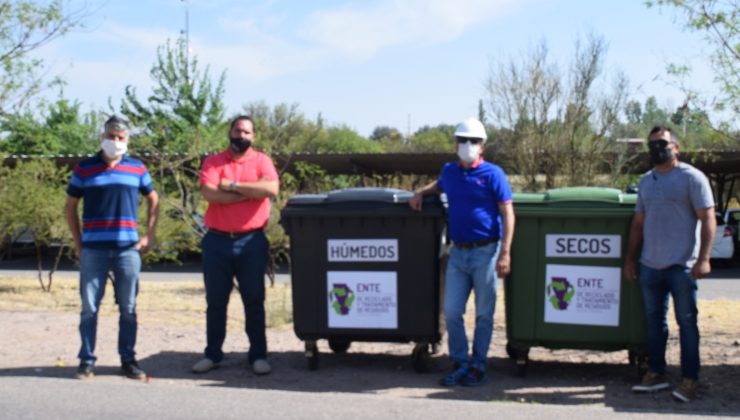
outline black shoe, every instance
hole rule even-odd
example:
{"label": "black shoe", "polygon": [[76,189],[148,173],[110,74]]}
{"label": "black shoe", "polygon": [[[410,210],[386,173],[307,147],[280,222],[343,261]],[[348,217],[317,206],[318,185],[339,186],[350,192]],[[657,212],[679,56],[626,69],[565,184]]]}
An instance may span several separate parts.
{"label": "black shoe", "polygon": [[78,368],[76,372],[76,377],[79,379],[90,379],[94,377],[94,373],[93,364],[81,363]]}
{"label": "black shoe", "polygon": [[140,368],[135,360],[127,362],[122,362],[121,369],[125,376],[132,379],[143,380],[146,378],[146,373]]}

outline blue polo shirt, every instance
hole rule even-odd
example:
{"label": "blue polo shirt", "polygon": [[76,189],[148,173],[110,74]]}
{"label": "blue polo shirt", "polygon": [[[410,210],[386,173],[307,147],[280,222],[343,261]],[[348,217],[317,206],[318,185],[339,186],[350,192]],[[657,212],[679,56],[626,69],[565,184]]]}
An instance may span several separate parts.
{"label": "blue polo shirt", "polygon": [[152,180],[144,164],[140,161],[125,155],[120,162],[110,168],[98,152],[96,156],[80,161],[73,170],[67,190],[69,196],[83,199],[82,232],[82,247],[101,249],[123,249],[135,245],[139,239],[137,229],[139,194],[148,195],[153,191]]}
{"label": "blue polo shirt", "polygon": [[501,216],[498,208],[498,204],[512,201],[512,193],[504,171],[498,166],[481,159],[470,168],[466,168],[456,162],[447,163],[442,169],[437,185],[446,194],[448,203],[448,223],[449,235],[453,242],[466,243],[489,239],[498,239],[501,235]]}

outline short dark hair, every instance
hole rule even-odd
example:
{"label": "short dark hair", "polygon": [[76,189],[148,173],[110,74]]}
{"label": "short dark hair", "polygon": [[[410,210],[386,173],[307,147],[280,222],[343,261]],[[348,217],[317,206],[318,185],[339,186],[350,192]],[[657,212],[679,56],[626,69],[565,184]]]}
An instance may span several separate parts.
{"label": "short dark hair", "polygon": [[115,115],[113,115],[105,122],[104,127],[105,132],[116,131],[129,131],[129,123],[124,119]]}
{"label": "short dark hair", "polygon": [[254,125],[254,122],[250,116],[244,115],[240,115],[236,117],[235,117],[230,124],[230,131],[232,130],[238,121],[248,121]]}
{"label": "short dark hair", "polygon": [[662,125],[655,125],[651,130],[648,136],[648,141],[654,134],[664,132],[668,132],[670,135],[671,141],[676,144],[678,144],[678,139],[673,131],[673,130],[666,126]]}

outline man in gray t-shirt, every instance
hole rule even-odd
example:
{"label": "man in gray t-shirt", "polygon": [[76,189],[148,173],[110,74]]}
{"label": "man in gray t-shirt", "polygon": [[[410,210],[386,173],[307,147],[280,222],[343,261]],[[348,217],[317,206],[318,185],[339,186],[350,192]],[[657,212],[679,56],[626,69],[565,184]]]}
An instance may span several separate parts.
{"label": "man in gray t-shirt", "polygon": [[641,246],[639,281],[643,295],[647,325],[649,360],[649,370],[640,383],[632,388],[634,392],[650,392],[666,389],[669,385],[665,378],[665,352],[668,335],[667,314],[669,293],[673,298],[675,313],[680,332],[682,383],[672,392],[673,398],[687,403],[695,398],[700,364],[696,298],[697,280],[709,274],[711,270],[709,259],[716,228],[714,202],[710,185],[706,177],[693,166],[678,161],[679,146],[674,134],[667,127],[654,127],[649,136],[648,145],[653,168],[640,179],[638,198],[631,226],[624,268],[625,275],[630,282],[638,279],[635,261]]}

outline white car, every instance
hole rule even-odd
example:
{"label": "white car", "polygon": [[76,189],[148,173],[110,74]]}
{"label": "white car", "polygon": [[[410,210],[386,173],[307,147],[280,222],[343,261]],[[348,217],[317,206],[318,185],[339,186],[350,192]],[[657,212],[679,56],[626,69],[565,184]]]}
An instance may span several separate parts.
{"label": "white car", "polygon": [[734,231],[732,226],[726,224],[721,214],[717,213],[716,216],[717,227],[714,241],[712,247],[710,258],[722,264],[729,264],[733,257],[734,251]]}

